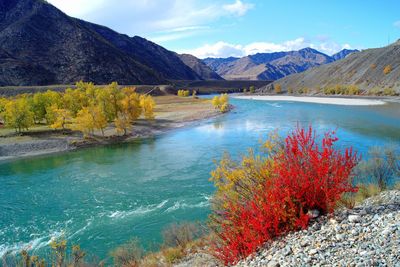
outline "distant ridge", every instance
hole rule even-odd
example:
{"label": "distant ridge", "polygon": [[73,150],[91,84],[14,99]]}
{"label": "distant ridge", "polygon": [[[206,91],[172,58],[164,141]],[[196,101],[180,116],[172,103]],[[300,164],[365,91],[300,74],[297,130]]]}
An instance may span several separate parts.
{"label": "distant ridge", "polygon": [[351,53],[357,52],[357,50],[349,50],[345,49],[341,51],[333,56],[329,56],[314,49],[310,48],[305,48],[297,51],[266,53],[260,53],[240,58],[236,58],[232,57],[228,58],[207,58],[203,60],[209,67],[215,71],[225,79],[230,80],[276,80],[294,73],[299,73],[314,67],[330,63],[345,57]]}
{"label": "distant ridge", "polygon": [[312,93],[328,86],[345,85],[356,85],[360,90],[368,92],[372,90],[376,91],[374,94],[387,90],[394,91],[400,94],[400,40],[392,44],[381,48],[368,49],[355,53],[351,53],[344,58],[335,62],[310,69],[304,72],[288,76],[276,81],[272,84],[266,86],[258,90],[259,93],[266,93],[273,92],[273,88],[278,84],[281,86],[283,94],[289,90],[295,92],[301,89],[307,88]]}
{"label": "distant ridge", "polygon": [[183,61],[181,62],[183,62],[193,70],[202,78],[208,80],[223,80],[223,78],[214,71],[201,60],[192,55],[188,54],[181,54],[177,56]]}

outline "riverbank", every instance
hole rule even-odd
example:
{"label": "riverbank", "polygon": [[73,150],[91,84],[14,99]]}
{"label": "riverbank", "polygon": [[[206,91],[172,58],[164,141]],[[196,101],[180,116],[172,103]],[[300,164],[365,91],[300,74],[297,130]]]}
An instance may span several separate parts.
{"label": "riverbank", "polygon": [[380,99],[375,98],[355,97],[341,97],[323,96],[325,97],[317,96],[295,96],[273,95],[238,95],[233,98],[242,99],[252,100],[267,101],[283,101],[296,102],[315,103],[322,104],[341,105],[360,106],[379,105],[383,105],[387,102],[398,100],[397,98],[389,98],[391,99],[383,98],[378,98]]}
{"label": "riverbank", "polygon": [[323,216],[318,218],[305,230],[292,233],[265,246],[254,256],[240,262],[237,266],[312,266],[316,265],[323,266],[399,266],[400,262],[400,223],[400,190],[393,190],[384,192],[377,196],[367,199],[353,209],[345,209],[336,211],[332,216]]}
{"label": "riverbank", "polygon": [[184,126],[221,115],[219,111],[215,110],[210,101],[203,99],[196,99],[191,97],[183,98],[170,95],[153,97],[156,102],[156,107],[155,111],[156,119],[151,121],[140,119],[132,125],[131,133],[125,136],[121,136],[117,134],[115,127],[111,124],[104,130],[104,138],[99,131],[94,137],[84,138],[82,134],[78,132],[68,131],[55,131],[50,129],[46,126],[35,127],[21,135],[14,134],[12,129],[0,129],[0,161],[11,160],[18,158],[65,152],[75,150],[80,148],[128,142],[142,138],[152,137]]}
{"label": "riverbank", "polygon": [[[236,266],[240,267],[261,266],[275,267],[282,266],[398,266],[400,262],[399,254],[400,234],[400,190],[392,190],[383,192],[376,196],[367,199],[352,209],[341,209],[330,215],[316,218],[306,230],[291,233],[267,244],[255,254],[239,262]],[[189,255],[174,266],[180,267],[199,266],[205,267],[222,266],[220,262],[208,254],[200,251]]]}

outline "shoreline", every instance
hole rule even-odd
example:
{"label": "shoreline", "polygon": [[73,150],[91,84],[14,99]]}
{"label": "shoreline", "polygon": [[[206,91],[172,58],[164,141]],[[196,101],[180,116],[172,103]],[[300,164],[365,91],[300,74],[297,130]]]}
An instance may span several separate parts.
{"label": "shoreline", "polygon": [[[64,138],[59,138],[60,146],[52,148],[35,149],[16,155],[4,156],[0,156],[0,164],[21,159],[31,158],[43,156],[61,154],[80,150],[89,148],[121,144],[125,144],[140,140],[156,137],[173,131],[187,127],[194,126],[208,120],[224,115],[223,113],[215,113],[214,115],[202,117],[194,120],[190,120],[172,123],[161,130],[154,127],[150,127],[141,133],[141,131],[137,132],[133,131],[131,135],[125,136],[115,136],[109,139],[97,137],[100,139],[90,138],[92,139],[75,138],[67,136]],[[38,142],[26,142],[22,143],[9,144],[12,145],[37,145]],[[44,139],[36,140],[45,145],[54,140],[54,138],[50,139]],[[0,144],[0,149],[3,147]],[[75,143],[77,140],[78,144]]]}
{"label": "shoreline", "polygon": [[87,148],[128,143],[144,139],[156,137],[174,130],[195,125],[220,116],[224,114],[214,109],[209,101],[200,101],[190,102],[193,100],[176,98],[174,99],[164,99],[165,103],[160,104],[159,113],[154,121],[147,121],[143,119],[137,121],[133,124],[131,133],[126,136],[115,135],[115,130],[110,124],[105,130],[107,136],[103,137],[98,132],[97,135],[89,138],[84,138],[81,133],[73,132],[63,133],[59,131],[53,131],[49,130],[41,132],[29,132],[19,136],[6,136],[0,137],[0,164],[20,159],[37,157],[55,154],[66,153]]}
{"label": "shoreline", "polygon": [[276,101],[299,102],[310,103],[323,104],[334,105],[357,106],[385,105],[388,102],[400,102],[400,98],[384,98],[374,97],[374,98],[359,96],[300,96],[278,95],[238,95],[231,97],[237,99],[251,100],[262,101]]}

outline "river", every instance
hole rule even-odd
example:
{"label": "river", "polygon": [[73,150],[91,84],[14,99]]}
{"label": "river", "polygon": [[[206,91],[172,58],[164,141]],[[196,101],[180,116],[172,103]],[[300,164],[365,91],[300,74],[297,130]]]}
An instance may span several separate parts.
{"label": "river", "polygon": [[168,224],[179,221],[204,221],[209,213],[209,199],[213,193],[213,185],[209,181],[209,173],[215,166],[213,161],[220,159],[224,151],[228,151],[236,158],[250,147],[257,147],[270,131],[277,129],[281,134],[285,134],[297,125],[306,126],[311,124],[320,133],[327,130],[337,130],[339,147],[352,146],[364,156],[370,146],[400,144],[400,104],[392,103],[380,106],[347,106],[278,101],[261,101],[232,99],[231,103],[235,106],[234,112],[155,137],[127,144],[90,148],[72,152],[11,161],[0,163],[0,257],[5,251],[30,248],[40,253],[52,237],[61,237],[104,259],[112,249],[137,236],[145,246],[149,247],[161,241],[160,231]]}

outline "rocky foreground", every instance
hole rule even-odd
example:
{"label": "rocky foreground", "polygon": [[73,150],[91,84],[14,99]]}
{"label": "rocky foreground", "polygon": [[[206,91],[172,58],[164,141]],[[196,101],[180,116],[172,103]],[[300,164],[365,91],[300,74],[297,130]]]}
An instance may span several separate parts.
{"label": "rocky foreground", "polygon": [[339,210],[332,215],[319,217],[312,223],[308,229],[302,231],[291,233],[286,236],[267,245],[254,256],[240,262],[237,266],[267,266],[271,267],[282,266],[400,266],[400,191],[385,191],[377,196],[368,199],[351,210]]}

